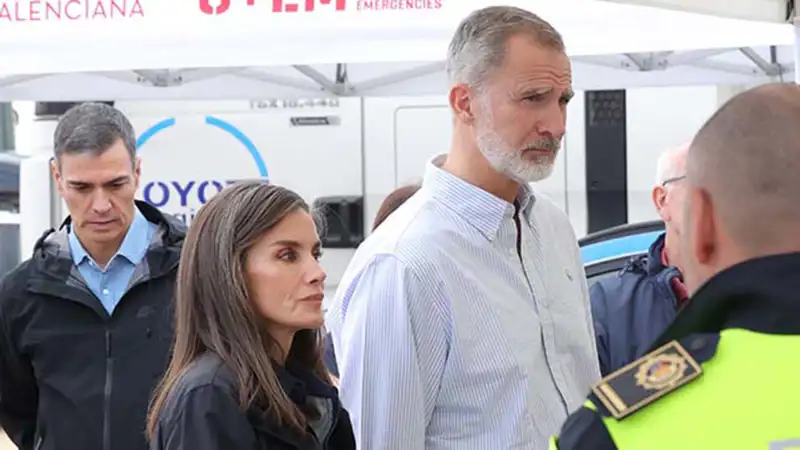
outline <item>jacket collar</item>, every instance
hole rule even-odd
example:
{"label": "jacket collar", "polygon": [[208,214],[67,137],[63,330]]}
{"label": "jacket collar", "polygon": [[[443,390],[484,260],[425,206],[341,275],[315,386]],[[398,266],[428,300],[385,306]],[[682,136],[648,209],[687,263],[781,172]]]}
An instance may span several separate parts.
{"label": "jacket collar", "polygon": [[654,344],[654,349],[672,340],[681,338],[693,333],[715,333],[728,328],[741,328],[765,334],[800,334],[800,301],[796,301],[800,288],[800,253],[788,253],[752,259],[735,265],[721,272],[712,278],[695,293],[686,307],[680,311],[675,320]]}
{"label": "jacket collar", "polygon": [[[150,224],[138,208],[134,208],[134,216],[119,248],[109,261],[109,263],[118,257],[122,257],[134,265],[137,265],[145,255],[147,248],[152,237],[149,224]],[[87,260],[93,261],[92,257],[83,246],[74,230],[71,226],[67,226],[68,234],[69,245],[73,262],[77,266]]]}
{"label": "jacket collar", "polygon": [[661,272],[667,268],[663,263],[663,259],[662,255],[664,250],[666,233],[662,233],[651,245],[648,252],[647,265],[647,269],[648,275],[653,276]]}
{"label": "jacket collar", "polygon": [[[292,402],[302,409],[308,404],[309,397],[316,397],[328,400],[332,407],[329,414],[333,414],[332,422],[334,427],[341,411],[336,389],[326,384],[307,369],[288,361],[285,367],[273,362],[273,368],[284,391]],[[316,448],[320,445],[311,434],[302,435],[291,429],[278,423],[270,418],[264,405],[251,407],[248,412],[251,422],[257,429],[297,448]],[[332,429],[328,431],[328,436],[334,431]]]}
{"label": "jacket collar", "polygon": [[[145,202],[136,200],[134,204],[147,221],[158,225],[158,231],[153,238],[145,254],[148,270],[147,278],[154,278],[165,274],[172,270],[177,264],[179,259],[181,246],[186,233],[186,228],[183,222],[172,216],[164,214],[154,207]],[[54,281],[60,285],[66,284],[75,285],[75,277],[74,264],[70,251],[67,233],[67,229],[71,223],[71,217],[67,217],[58,229],[49,229],[38,239],[35,245],[32,260],[35,266],[35,274],[42,274],[48,281]],[[45,281],[37,279],[31,281],[41,286]]]}
{"label": "jacket collar", "polygon": [[662,273],[667,268],[663,263],[662,254],[665,242],[665,233],[661,233],[658,237],[650,246],[647,253],[634,256],[628,259],[623,269],[624,271],[645,272],[648,277],[655,277]]}
{"label": "jacket collar", "polygon": [[286,393],[296,404],[301,405],[305,403],[308,396],[328,398],[334,398],[338,395],[335,388],[325,383],[309,370],[304,368],[290,360],[285,367],[277,364],[273,364],[274,369],[280,383]]}
{"label": "jacket collar", "polygon": [[[163,243],[166,247],[177,242],[182,242],[186,232],[186,227],[183,222],[171,215],[165,214],[148,203],[140,200],[135,200],[134,203],[138,211],[146,220],[159,226],[162,230]],[[65,230],[71,225],[71,216],[67,216],[59,227],[58,231]],[[50,229],[37,241],[35,249],[39,247],[46,237],[57,230],[51,229]]]}

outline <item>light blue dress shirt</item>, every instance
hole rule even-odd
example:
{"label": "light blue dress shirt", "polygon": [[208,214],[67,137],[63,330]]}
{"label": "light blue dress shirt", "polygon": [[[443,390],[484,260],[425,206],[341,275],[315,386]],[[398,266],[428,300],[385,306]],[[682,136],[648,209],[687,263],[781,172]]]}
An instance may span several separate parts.
{"label": "light blue dress shirt", "polygon": [[136,207],[134,218],[117,252],[109,261],[105,268],[101,268],[86,251],[70,226],[68,238],[72,259],[87,286],[101,302],[109,315],[113,314],[114,309],[126,292],[137,265],[144,257],[151,241],[158,229],[157,225],[149,222]]}
{"label": "light blue dress shirt", "polygon": [[358,448],[373,450],[469,450],[544,449],[572,410],[582,404],[591,384],[600,378],[585,277],[575,236],[567,217],[553,202],[524,186],[519,193],[522,252],[518,254],[515,206],[440,169],[442,155],[429,163],[421,190],[389,217],[359,248],[344,275],[327,316],[340,374],[341,399],[352,417]]}

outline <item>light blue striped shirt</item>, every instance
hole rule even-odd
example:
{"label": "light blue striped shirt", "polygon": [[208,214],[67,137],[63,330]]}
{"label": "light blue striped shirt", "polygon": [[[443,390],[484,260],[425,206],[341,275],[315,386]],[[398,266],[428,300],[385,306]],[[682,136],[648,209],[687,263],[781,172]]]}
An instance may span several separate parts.
{"label": "light blue striped shirt", "polygon": [[459,450],[546,449],[548,437],[556,433],[570,411],[580,406],[599,373],[585,278],[574,233],[566,215],[546,198],[534,194],[527,185],[520,190],[522,254],[518,254],[514,206],[438,168],[444,155],[429,163],[421,190],[393,214],[359,248],[344,275],[327,317],[339,368],[342,401],[352,417],[358,448],[372,450]]}

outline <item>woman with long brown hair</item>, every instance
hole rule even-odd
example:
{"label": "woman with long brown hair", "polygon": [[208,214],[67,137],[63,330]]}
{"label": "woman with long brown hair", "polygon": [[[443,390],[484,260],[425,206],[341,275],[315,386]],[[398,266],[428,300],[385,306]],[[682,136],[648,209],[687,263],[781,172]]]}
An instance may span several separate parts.
{"label": "woman with long brown hair", "polygon": [[200,209],[189,230],[181,256],[175,304],[175,331],[172,360],[152,402],[147,428],[152,450],[265,450],[292,449],[349,450],[355,447],[349,416],[342,406],[321,359],[322,304],[325,274],[318,261],[321,250],[316,226],[307,204],[293,191],[261,181],[238,183],[219,193]]}

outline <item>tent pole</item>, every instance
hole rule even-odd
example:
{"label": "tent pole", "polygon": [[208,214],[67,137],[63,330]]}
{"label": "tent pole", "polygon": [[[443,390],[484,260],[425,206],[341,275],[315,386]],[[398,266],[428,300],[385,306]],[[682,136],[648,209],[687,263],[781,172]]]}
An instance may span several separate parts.
{"label": "tent pole", "polygon": [[792,20],[795,38],[794,47],[794,79],[796,84],[800,84],[800,16],[798,16],[798,12],[800,12],[800,0],[794,0],[793,16]]}

